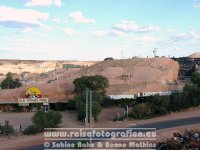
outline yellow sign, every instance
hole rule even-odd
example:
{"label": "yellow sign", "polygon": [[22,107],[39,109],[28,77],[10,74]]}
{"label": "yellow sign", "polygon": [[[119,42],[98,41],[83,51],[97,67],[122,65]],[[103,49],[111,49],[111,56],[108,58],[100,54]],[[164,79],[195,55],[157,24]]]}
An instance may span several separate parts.
{"label": "yellow sign", "polygon": [[28,88],[25,95],[26,95],[26,98],[34,98],[32,99],[37,98],[41,98],[41,93],[40,89],[34,86],[30,86],[32,87]]}
{"label": "yellow sign", "polygon": [[25,94],[26,98],[19,98],[18,101],[19,106],[29,106],[29,104],[34,103],[43,103],[43,105],[48,105],[49,101],[49,99],[47,98],[41,98],[41,93],[40,89],[34,86],[31,86],[31,87],[27,89]]}

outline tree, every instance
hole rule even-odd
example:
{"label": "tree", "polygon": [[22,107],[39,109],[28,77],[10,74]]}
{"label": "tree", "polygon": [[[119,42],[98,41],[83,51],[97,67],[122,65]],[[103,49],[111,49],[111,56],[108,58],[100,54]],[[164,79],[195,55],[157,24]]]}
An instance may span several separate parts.
{"label": "tree", "polygon": [[1,85],[2,89],[12,89],[17,88],[22,86],[22,85],[19,80],[20,79],[17,79],[13,80],[12,75],[12,73],[10,72],[6,74],[6,78],[1,82]]}
{"label": "tree", "polygon": [[100,75],[97,75],[93,76],[83,76],[74,80],[73,83],[75,86],[75,90],[74,90],[76,94],[81,94],[86,88],[86,87],[93,91],[103,94],[105,94],[106,90],[106,89],[109,85],[109,82],[107,78]]}
{"label": "tree", "polygon": [[[86,92],[84,91],[83,93],[76,95],[74,101],[76,102],[75,107],[77,111],[77,116],[78,120],[83,120],[86,116],[86,109],[85,111],[86,103],[85,105],[86,99]],[[93,92],[92,97],[93,97],[92,102],[92,115],[96,121],[98,117],[98,116],[100,113],[102,109],[101,104],[101,103],[103,99],[102,95],[96,92]],[[88,103],[88,109],[90,105]],[[89,117],[89,111],[88,113],[88,119]]]}
{"label": "tree", "polygon": [[[75,99],[74,99],[76,103],[77,116],[78,120],[83,120],[86,116],[86,109],[85,111],[86,103],[86,88],[91,89],[89,90],[93,91],[92,96],[92,111],[94,119],[96,120],[102,109],[101,106],[102,101],[105,97],[106,89],[109,85],[109,82],[107,78],[99,75],[94,75],[96,76],[85,76],[75,79],[73,83],[75,86],[75,90],[74,90],[76,94]],[[89,115],[89,112],[88,113]]]}
{"label": "tree", "polygon": [[[92,115],[96,121],[102,109],[101,105],[99,105],[101,104],[95,101],[93,101],[92,104]],[[82,102],[80,106],[77,110],[77,116],[78,120],[83,120],[86,116],[86,111],[85,106],[87,106],[83,103]],[[88,111],[88,118],[90,118],[90,115]],[[88,106],[89,108],[89,105]]]}
{"label": "tree", "polygon": [[36,128],[40,130],[38,131],[43,131],[45,127],[46,128],[53,128],[58,126],[61,122],[62,116],[60,112],[52,111],[47,112],[41,111],[37,111],[39,112],[36,112],[32,119],[32,121]]}
{"label": "tree", "polygon": [[95,120],[97,120],[97,119],[99,115],[102,110],[102,108],[100,104],[101,103],[99,103],[95,101],[93,101],[92,106],[92,114]]}

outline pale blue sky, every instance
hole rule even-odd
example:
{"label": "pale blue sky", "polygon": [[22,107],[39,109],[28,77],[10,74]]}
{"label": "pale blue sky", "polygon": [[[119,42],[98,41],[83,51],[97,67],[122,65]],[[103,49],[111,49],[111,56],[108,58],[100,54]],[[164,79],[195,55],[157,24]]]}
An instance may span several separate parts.
{"label": "pale blue sky", "polygon": [[0,0],[0,59],[62,59],[91,60],[100,60],[107,57],[121,58],[121,52],[123,53],[123,57],[127,58],[135,56],[153,56],[152,52],[154,48],[158,48],[158,55],[163,56],[186,56],[192,53],[200,51],[200,0]]}

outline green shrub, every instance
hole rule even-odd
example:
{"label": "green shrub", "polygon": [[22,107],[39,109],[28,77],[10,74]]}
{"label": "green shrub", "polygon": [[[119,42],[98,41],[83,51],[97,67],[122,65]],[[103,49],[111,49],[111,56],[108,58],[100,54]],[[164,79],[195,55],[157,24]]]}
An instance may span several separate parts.
{"label": "green shrub", "polygon": [[[48,111],[46,114],[46,118],[47,118],[51,129],[52,128],[58,127],[58,126],[62,121],[61,122],[62,117],[61,113],[56,111]],[[45,128],[47,128],[46,126]]]}
{"label": "green shrub", "polygon": [[13,134],[15,131],[13,127],[14,126],[8,125],[9,126],[1,125],[0,126],[0,133],[2,133],[4,135]]}
{"label": "green shrub", "polygon": [[114,107],[118,106],[119,107],[123,107],[127,105],[130,106],[134,106],[132,105],[136,104],[136,100],[134,99],[123,99],[115,100],[108,97],[104,99],[103,100],[101,103],[102,106],[105,107]]}
{"label": "green shrub", "polygon": [[45,112],[43,111],[39,111],[37,112],[36,112],[32,119],[33,123],[38,129],[39,131],[43,131],[45,127],[46,128],[54,128],[58,126],[61,122],[62,116],[60,112],[52,111]]}
{"label": "green shrub", "polygon": [[150,105],[146,103],[141,103],[143,104],[138,104],[132,108],[131,112],[129,114],[130,117],[137,119],[145,119],[152,118],[154,115],[154,111]]}
{"label": "green shrub", "polygon": [[26,128],[25,129],[23,132],[24,135],[29,135],[36,134],[40,131],[39,130],[35,125],[31,125]]}

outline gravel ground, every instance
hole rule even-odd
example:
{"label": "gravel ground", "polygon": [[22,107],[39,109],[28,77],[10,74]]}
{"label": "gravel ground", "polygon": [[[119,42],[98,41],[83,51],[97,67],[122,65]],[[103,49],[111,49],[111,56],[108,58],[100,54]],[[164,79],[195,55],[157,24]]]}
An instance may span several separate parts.
{"label": "gravel ground", "polygon": [[28,112],[18,113],[7,113],[1,112],[0,115],[0,122],[1,124],[5,124],[5,120],[8,120],[10,125],[14,126],[15,129],[20,127],[21,124],[22,128],[24,128],[30,125],[31,125],[32,122],[31,119],[34,113],[30,112],[32,113]]}

